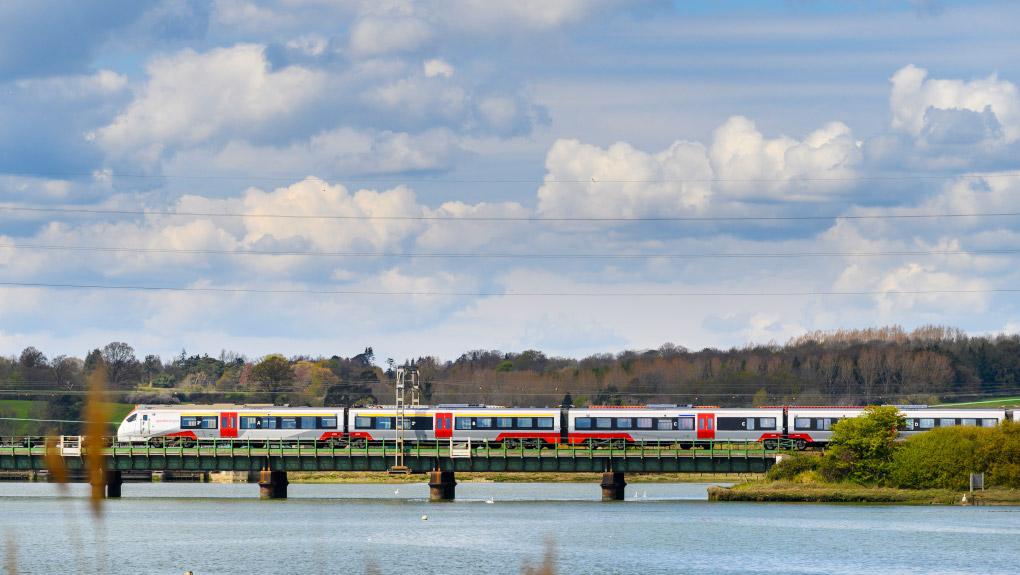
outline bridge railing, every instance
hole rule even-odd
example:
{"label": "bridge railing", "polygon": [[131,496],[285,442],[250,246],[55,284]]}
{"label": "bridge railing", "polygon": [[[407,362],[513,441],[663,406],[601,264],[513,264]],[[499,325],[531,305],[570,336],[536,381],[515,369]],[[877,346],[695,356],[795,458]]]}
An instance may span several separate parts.
{"label": "bridge railing", "polygon": [[[520,444],[515,446],[506,443],[472,440],[466,453],[463,440],[404,441],[403,448],[404,457],[447,457],[518,458],[582,458],[735,458],[770,457],[796,449],[793,440],[780,439],[768,442],[716,440],[688,442],[666,441],[647,441],[624,443],[609,441],[601,443]],[[398,453],[397,440],[357,440],[353,441],[200,439],[160,445],[118,444],[114,438],[106,438],[104,453],[108,456],[210,456],[375,457],[392,457]],[[84,455],[83,441],[70,442],[66,436],[57,441],[38,436],[0,438],[0,455],[46,455],[47,444],[64,456]],[[71,450],[63,448],[72,444]]]}

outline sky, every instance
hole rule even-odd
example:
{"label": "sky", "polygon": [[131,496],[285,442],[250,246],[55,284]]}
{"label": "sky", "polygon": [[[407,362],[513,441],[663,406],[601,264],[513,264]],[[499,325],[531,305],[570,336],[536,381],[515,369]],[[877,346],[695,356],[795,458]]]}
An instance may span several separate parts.
{"label": "sky", "polygon": [[669,2],[664,0],[160,0],[102,1],[10,0],[0,5],[0,354],[11,355],[28,346],[78,357],[111,341],[129,342],[139,355],[218,354],[352,355],[371,345],[379,358],[456,357],[469,349],[538,350],[561,357],[655,347],[669,341],[693,349],[785,341],[808,331],[888,325],[953,325],[976,335],[1020,332],[1019,254],[1020,207],[1020,56],[1018,3],[918,0]]}

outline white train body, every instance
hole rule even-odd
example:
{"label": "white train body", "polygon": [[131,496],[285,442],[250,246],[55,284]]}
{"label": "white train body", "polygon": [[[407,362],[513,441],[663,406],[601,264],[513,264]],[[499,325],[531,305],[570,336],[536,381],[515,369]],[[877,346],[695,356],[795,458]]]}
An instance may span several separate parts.
{"label": "white train body", "polygon": [[[701,406],[670,406],[575,408],[514,408],[458,405],[454,406],[419,406],[406,408],[402,436],[405,441],[465,440],[535,447],[559,444],[619,445],[636,442],[675,443],[685,448],[711,441],[759,441],[775,446],[780,439],[791,440],[798,448],[830,442],[833,425],[841,419],[862,415],[863,407],[775,407],[738,409]],[[293,407],[224,404],[220,405],[139,405],[121,422],[117,436],[120,443],[162,445],[169,443],[184,444],[207,440],[270,441],[319,441],[333,444],[397,439],[397,410],[392,407],[353,408]],[[959,425],[993,427],[1013,416],[1005,409],[959,409],[901,406],[906,424],[898,431],[902,438],[940,427]]]}

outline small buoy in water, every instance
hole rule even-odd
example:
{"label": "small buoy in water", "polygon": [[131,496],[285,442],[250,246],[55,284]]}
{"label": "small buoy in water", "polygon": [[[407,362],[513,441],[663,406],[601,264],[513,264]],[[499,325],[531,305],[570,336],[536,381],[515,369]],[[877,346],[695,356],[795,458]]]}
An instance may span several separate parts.
{"label": "small buoy in water", "polygon": [[399,494],[399,489],[397,489],[393,491],[395,495]]}
{"label": "small buoy in water", "polygon": [[427,521],[428,520],[428,516],[427,514],[423,514],[421,517],[422,522],[423,521]]}
{"label": "small buoy in water", "polygon": [[484,502],[487,504],[494,504],[494,499],[490,497]]}

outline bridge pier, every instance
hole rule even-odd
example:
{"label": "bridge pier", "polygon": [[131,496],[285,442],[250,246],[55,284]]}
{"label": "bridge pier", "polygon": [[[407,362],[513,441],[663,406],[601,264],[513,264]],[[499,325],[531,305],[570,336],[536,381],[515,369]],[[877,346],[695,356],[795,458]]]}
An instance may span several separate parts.
{"label": "bridge pier", "polygon": [[261,471],[259,477],[260,499],[287,499],[287,488],[289,483],[286,471],[273,471],[265,469]]}
{"label": "bridge pier", "polygon": [[444,471],[437,469],[430,472],[430,478],[429,482],[430,492],[430,501],[434,502],[445,501],[453,501],[455,497],[456,480],[454,471]]}
{"label": "bridge pier", "polygon": [[93,479],[90,483],[92,490],[92,496],[95,498],[120,498],[121,496],[123,479],[121,470],[103,470],[101,477]]}
{"label": "bridge pier", "polygon": [[625,478],[625,474],[622,472],[605,471],[602,475],[601,487],[602,489],[602,501],[623,501],[625,497],[625,489],[626,483]]}

